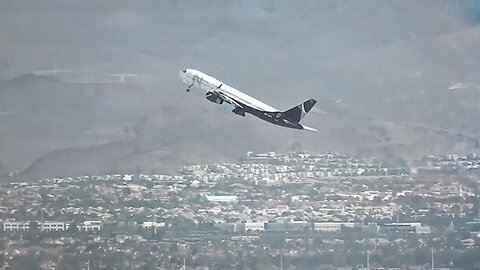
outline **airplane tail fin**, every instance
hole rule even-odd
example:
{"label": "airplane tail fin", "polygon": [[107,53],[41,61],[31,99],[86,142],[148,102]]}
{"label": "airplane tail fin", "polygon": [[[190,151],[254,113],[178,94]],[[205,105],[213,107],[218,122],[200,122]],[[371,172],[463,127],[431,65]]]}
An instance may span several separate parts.
{"label": "airplane tail fin", "polygon": [[314,99],[310,99],[295,107],[288,110],[283,113],[284,117],[292,121],[298,122],[305,117],[307,113],[311,110],[316,103],[317,101]]}

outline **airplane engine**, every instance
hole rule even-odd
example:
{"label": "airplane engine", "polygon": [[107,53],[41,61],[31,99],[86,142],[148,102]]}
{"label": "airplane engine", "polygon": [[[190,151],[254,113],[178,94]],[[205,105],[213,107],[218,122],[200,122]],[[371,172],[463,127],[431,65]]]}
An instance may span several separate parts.
{"label": "airplane engine", "polygon": [[206,99],[210,101],[218,104],[222,104],[224,101],[222,97],[219,94],[209,91],[206,94]]}

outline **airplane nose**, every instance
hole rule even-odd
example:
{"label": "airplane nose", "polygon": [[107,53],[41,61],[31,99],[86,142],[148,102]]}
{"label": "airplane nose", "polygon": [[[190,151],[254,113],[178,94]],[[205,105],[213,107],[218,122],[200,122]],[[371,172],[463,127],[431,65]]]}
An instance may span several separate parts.
{"label": "airplane nose", "polygon": [[179,74],[181,78],[184,78],[186,74],[186,70],[182,70]]}

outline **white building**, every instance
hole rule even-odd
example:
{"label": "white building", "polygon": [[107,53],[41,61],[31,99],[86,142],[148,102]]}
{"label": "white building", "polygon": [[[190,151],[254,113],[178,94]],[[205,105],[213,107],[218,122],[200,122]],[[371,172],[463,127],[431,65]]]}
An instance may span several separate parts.
{"label": "white building", "polygon": [[28,231],[30,228],[30,222],[15,222],[17,221],[10,222],[6,221],[8,222],[4,222],[3,226],[3,230],[6,231]]}
{"label": "white building", "polygon": [[384,234],[397,233],[404,233],[429,234],[430,232],[430,227],[428,226],[422,226],[422,224],[418,222],[414,222],[410,223],[391,223],[380,226],[379,232]]}
{"label": "white building", "polygon": [[68,229],[70,225],[69,223],[63,222],[46,221],[44,222],[39,224],[39,226],[40,230],[45,231],[64,231]]}
{"label": "white building", "polygon": [[[71,224],[64,222],[46,221],[42,223],[41,222],[37,222],[37,226],[38,230],[45,231],[64,231],[68,229],[70,225]],[[31,222],[22,222],[15,221],[11,222],[5,222],[3,225],[3,230],[6,231],[12,231],[10,232],[19,231],[29,231],[31,227]]]}
{"label": "white building", "polygon": [[261,232],[265,231],[265,223],[263,222],[248,222],[246,223],[245,224],[245,232]]}
{"label": "white building", "polygon": [[164,222],[143,222],[141,226],[146,229],[158,228],[165,227],[166,225],[166,223]]}
{"label": "white building", "polygon": [[232,236],[231,239],[233,241],[239,241],[250,242],[258,240],[261,237],[254,235],[241,235],[239,236]]}
{"label": "white building", "polygon": [[210,202],[234,202],[238,201],[238,196],[225,195],[217,196],[211,195],[213,196],[205,196],[205,199]]}
{"label": "white building", "polygon": [[80,225],[78,227],[79,231],[93,231],[97,230],[97,231],[102,229],[103,227],[103,222],[101,221],[85,221]]}
{"label": "white building", "polygon": [[314,230],[316,231],[329,232],[339,232],[343,229],[341,228],[344,227],[352,228],[356,226],[356,223],[352,222],[321,222],[319,223],[314,223]]}

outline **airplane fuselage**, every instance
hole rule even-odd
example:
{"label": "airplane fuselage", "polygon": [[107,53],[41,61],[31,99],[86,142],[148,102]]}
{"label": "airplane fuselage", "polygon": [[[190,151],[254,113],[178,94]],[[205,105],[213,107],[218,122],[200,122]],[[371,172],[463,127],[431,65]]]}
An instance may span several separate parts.
{"label": "airplane fuselage", "polygon": [[[188,87],[187,91],[190,91],[190,87],[196,87],[206,91],[206,98],[214,103],[221,104],[224,102],[234,105],[235,107],[232,112],[245,117],[245,113],[249,113],[275,125],[298,129],[305,129],[314,130],[314,129],[303,126],[298,122],[301,118],[296,121],[287,117],[289,115],[274,108],[220,81],[213,77],[194,69],[187,69],[180,72],[180,76],[185,84],[186,83]],[[312,106],[316,103],[313,99],[313,104]],[[306,112],[304,111],[303,117]]]}

